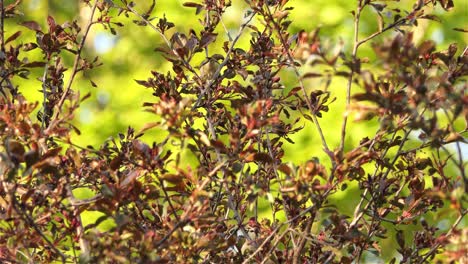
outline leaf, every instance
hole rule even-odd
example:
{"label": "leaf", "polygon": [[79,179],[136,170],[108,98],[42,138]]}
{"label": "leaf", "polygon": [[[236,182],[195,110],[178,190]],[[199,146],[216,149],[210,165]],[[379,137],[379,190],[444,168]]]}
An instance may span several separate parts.
{"label": "leaf", "polygon": [[445,10],[447,11],[453,8],[454,7],[453,0],[438,0],[438,1]]}
{"label": "leaf", "polygon": [[120,183],[120,187],[124,187],[128,185],[136,180],[140,174],[141,170],[137,169],[132,171],[126,175],[124,180]]}
{"label": "leaf", "polygon": [[37,22],[33,21],[25,21],[27,22],[23,22],[19,24],[30,29],[37,32],[42,32],[40,25]]}
{"label": "leaf", "polygon": [[292,173],[292,169],[286,164],[283,163],[278,166],[278,170],[286,174],[287,175],[291,175]]}
{"label": "leaf", "polygon": [[182,6],[189,7],[199,7],[203,5],[197,3],[191,2],[186,2],[182,4],[184,5]]}
{"label": "leaf", "polygon": [[218,140],[210,140],[210,142],[211,146],[212,146],[216,149],[224,153],[226,153],[227,152],[226,147],[222,141]]}
{"label": "leaf", "polygon": [[383,11],[387,5],[386,4],[382,4],[373,3],[369,4],[379,13]]}
{"label": "leaf", "polygon": [[207,32],[209,33],[205,33],[201,38],[199,45],[199,47],[203,49],[204,48],[208,45],[216,40],[217,34],[215,33],[211,33]]}
{"label": "leaf", "polygon": [[302,77],[302,79],[311,78],[315,78],[323,76],[321,75],[323,74],[310,72],[305,74]]}
{"label": "leaf", "polygon": [[401,249],[404,249],[405,247],[405,240],[404,235],[402,230],[397,230],[396,237],[397,242]]}
{"label": "leaf", "polygon": [[23,44],[23,51],[29,51],[34,49],[38,47],[39,46],[35,43],[25,43],[27,44]]}
{"label": "leaf", "polygon": [[296,95],[299,90],[300,92],[301,88],[302,87],[296,87],[292,89],[291,90],[286,97],[290,97],[292,95]]}
{"label": "leaf", "polygon": [[24,156],[24,159],[26,163],[26,168],[29,168],[36,163],[39,159],[39,154],[38,152],[34,150],[29,150],[31,151],[26,152]]}
{"label": "leaf", "polygon": [[468,33],[468,29],[457,28],[453,28],[453,30],[461,32]]}
{"label": "leaf", "polygon": [[234,173],[238,173],[238,172],[242,171],[243,167],[243,165],[239,162],[235,162],[232,166],[232,170]]}
{"label": "leaf", "polygon": [[7,39],[4,44],[10,43],[9,42],[14,40],[19,37],[22,33],[21,31],[18,31],[16,32]]}
{"label": "leaf", "polygon": [[24,64],[23,63],[23,67],[31,68],[38,67],[42,67],[46,65],[46,63],[45,62],[35,61],[36,62],[32,62]]}
{"label": "leaf", "polygon": [[74,130],[77,135],[81,135],[81,131],[76,127],[77,126],[71,125],[72,129]]}
{"label": "leaf", "polygon": [[62,149],[62,147],[58,147],[56,148],[50,149],[45,153],[42,155],[41,160],[44,160],[50,157],[53,157],[57,155]]}
{"label": "leaf", "polygon": [[55,31],[56,25],[56,23],[53,17],[49,15],[47,18],[47,22],[49,26],[49,30],[52,32],[53,31]]}
{"label": "leaf", "polygon": [[442,21],[438,16],[431,14],[426,14],[428,15],[424,15],[418,18],[432,20],[437,22],[442,23]]}
{"label": "leaf", "polygon": [[339,76],[346,77],[348,78],[350,74],[349,72],[345,71],[337,71],[335,74],[335,76]]}
{"label": "leaf", "polygon": [[140,130],[138,134],[142,134],[142,133],[159,125],[161,123],[157,122],[152,122],[144,124],[142,129]]}
{"label": "leaf", "polygon": [[133,80],[140,85],[141,85],[145,87],[151,87],[151,85],[149,84],[150,83],[144,80]]}
{"label": "leaf", "polygon": [[17,141],[13,140],[8,140],[6,145],[8,153],[8,155],[18,161],[23,161],[24,159],[25,150],[23,145]]}
{"label": "leaf", "polygon": [[120,166],[122,163],[123,159],[122,159],[121,155],[117,155],[117,156],[113,158],[109,164],[109,166],[112,170],[116,170],[120,168]]}
{"label": "leaf", "polygon": [[98,87],[96,83],[94,81],[90,80],[90,82],[92,86],[92,87],[97,88]]}
{"label": "leaf", "polygon": [[420,54],[424,55],[426,54],[430,54],[434,51],[436,46],[434,42],[432,41],[425,41],[419,45],[418,49]]}
{"label": "leaf", "polygon": [[253,158],[254,158],[255,162],[256,161],[267,163],[272,163],[273,161],[273,160],[270,156],[269,154],[265,153],[255,153]]}
{"label": "leaf", "polygon": [[174,184],[180,183],[182,182],[184,177],[182,175],[178,174],[174,174],[166,173],[168,174],[164,174],[159,177],[162,180],[164,180]]}
{"label": "leaf", "polygon": [[153,10],[154,10],[156,3],[156,1],[154,0],[152,0],[152,3],[148,9],[144,14],[143,16],[145,17],[149,17]]}
{"label": "leaf", "polygon": [[194,12],[198,15],[204,8],[204,6],[200,4],[192,2],[187,2],[183,4],[183,6],[188,7],[196,8],[196,12]]}
{"label": "leaf", "polygon": [[91,97],[91,93],[89,92],[83,96],[80,100],[80,102],[82,102]]}

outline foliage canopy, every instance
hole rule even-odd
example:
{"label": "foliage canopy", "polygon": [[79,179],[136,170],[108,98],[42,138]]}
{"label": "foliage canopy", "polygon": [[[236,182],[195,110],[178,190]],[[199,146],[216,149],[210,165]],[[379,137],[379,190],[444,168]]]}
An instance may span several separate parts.
{"label": "foliage canopy", "polygon": [[[246,0],[239,28],[233,31],[223,22],[232,10],[232,2],[223,0],[188,1],[181,4],[198,18],[199,25],[177,25],[166,16],[155,16],[156,2],[131,1],[81,0],[82,20],[60,21],[50,14],[44,23],[21,19],[21,1],[1,0],[0,101],[0,261],[14,263],[21,262],[205,263],[344,263],[377,261],[415,263],[442,260],[455,261],[466,255],[466,192],[468,184],[464,154],[468,124],[468,99],[467,95],[468,49],[455,42],[441,49],[431,40],[418,39],[414,28],[425,21],[442,21],[435,13],[454,9],[453,0],[382,1],[356,0],[351,13],[353,32],[349,39],[333,40],[318,27],[310,31],[294,29],[293,4],[286,0]],[[98,25],[125,40],[122,29],[144,28],[162,41],[155,47],[147,36],[136,36],[168,64],[159,64],[144,78],[133,78],[135,83],[152,94],[139,102],[150,117],[137,128],[131,127],[93,147],[75,143],[74,139],[83,132],[76,117],[91,94],[76,84],[78,78],[89,78],[91,86],[101,89],[93,80],[102,62],[87,49],[87,40]],[[38,103],[25,95],[21,78],[39,79],[41,97]],[[284,153],[295,143],[302,149],[316,143],[315,152],[304,156]],[[372,30],[360,28],[365,15],[376,21]],[[313,140],[297,142],[294,135],[305,130]],[[18,22],[22,29],[18,31],[9,30],[9,20]],[[466,29],[454,28],[452,33],[466,34]]]}

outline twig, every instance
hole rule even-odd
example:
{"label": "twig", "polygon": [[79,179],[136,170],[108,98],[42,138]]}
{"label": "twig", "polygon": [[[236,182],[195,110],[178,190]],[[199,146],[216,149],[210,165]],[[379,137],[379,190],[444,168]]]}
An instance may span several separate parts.
{"label": "twig", "polygon": [[66,256],[57,248],[55,246],[45,235],[39,228],[36,224],[32,218],[18,202],[16,197],[12,193],[11,198],[12,202],[15,209],[19,214],[22,219],[31,227],[35,230],[37,234],[41,237],[50,248],[53,251],[58,255],[60,256],[62,263],[66,263]]}
{"label": "twig", "polygon": [[154,25],[151,22],[136,11],[129,5],[125,7],[130,11],[137,16],[148,25],[155,31],[157,32],[164,41],[168,47],[172,52],[184,65],[189,71],[193,73],[196,78],[196,79],[201,80],[200,76],[199,76],[191,65],[185,60],[183,58],[173,47],[169,40],[167,38],[160,29],[159,29]]}
{"label": "twig", "polygon": [[157,248],[163,244],[178,228],[183,228],[189,221],[184,219],[183,221],[179,221],[171,230],[171,231],[164,236],[161,240],[156,243],[154,247]]}
{"label": "twig", "polygon": [[[250,258],[251,259],[262,250],[262,249],[272,238],[279,230],[283,226],[291,223],[307,214],[313,210],[319,208],[318,204],[315,204],[305,209],[295,216],[288,220],[284,222],[279,224],[272,232],[269,236],[265,238],[265,239],[262,243],[256,250],[256,251],[252,253],[249,257],[242,262],[242,264],[246,264],[249,263]],[[336,188],[336,185],[324,192],[323,196],[326,197],[335,186]]]}
{"label": "twig", "polygon": [[198,97],[196,102],[192,108],[192,110],[193,110],[200,106],[201,101],[204,96],[208,93],[209,89],[213,84],[219,76],[222,69],[227,63],[229,60],[229,56],[232,52],[234,48],[235,45],[239,39],[243,32],[247,26],[251,21],[256,14],[256,12],[252,12],[251,16],[248,18],[246,22],[242,24],[240,28],[238,33],[232,42],[230,48],[229,48],[223,61],[218,67],[212,78],[208,82],[205,86],[201,93]]}
{"label": "twig", "polygon": [[[274,29],[277,33],[281,43],[283,47],[286,52],[288,59],[297,77],[307,105],[311,114],[311,117],[321,139],[324,150],[330,158],[332,164],[332,168],[336,168],[336,162],[332,155],[333,155],[332,151],[329,148],[327,143],[323,132],[316,116],[314,112],[314,109],[305,89],[305,87],[300,74],[297,68],[294,63],[294,60],[289,49],[289,46],[281,33],[281,29],[275,21],[271,12],[268,6],[266,6],[267,13],[269,18],[274,26]],[[298,263],[299,259],[300,253],[305,245],[306,239],[302,238],[294,252],[293,263]],[[304,231],[305,233],[309,233],[315,219],[315,211],[311,216]],[[325,194],[322,198],[326,197]]]}
{"label": "twig", "polygon": [[354,40],[353,49],[351,57],[352,61],[351,71],[348,79],[346,91],[346,101],[345,112],[342,125],[341,132],[341,139],[339,147],[339,152],[343,152],[345,143],[346,133],[347,122],[349,113],[348,114],[350,103],[352,82],[355,71],[355,63],[358,63],[356,55],[358,50],[359,44],[359,25],[361,12],[363,8],[362,4],[362,0],[359,0],[357,8],[354,19]]}
{"label": "twig", "polygon": [[369,41],[387,31],[394,28],[399,25],[404,24],[404,22],[408,19],[404,18],[402,18],[389,25],[381,30],[376,32],[361,40],[357,43],[357,45],[358,47],[363,44]]}
{"label": "twig", "polygon": [[[449,230],[445,235],[445,237],[449,237],[461,221],[467,213],[467,209],[464,209],[460,214],[459,216]],[[437,242],[429,251],[425,256],[419,263],[421,264],[426,262],[426,261],[436,250],[440,248],[442,244],[441,242]]]}
{"label": "twig", "polygon": [[[56,119],[59,115],[60,114],[62,109],[61,109],[69,92],[70,92],[72,84],[76,75],[78,71],[78,67],[80,62],[82,50],[83,50],[85,43],[86,40],[89,33],[90,29],[94,23],[93,20],[94,15],[99,1],[97,0],[96,0],[92,8],[88,23],[85,28],[85,31],[77,50],[70,78],[69,79],[66,88],[61,97],[57,105],[56,106],[57,110],[55,111],[54,118],[52,119]],[[51,122],[52,123],[49,125],[49,129],[51,124],[54,124]]]}
{"label": "twig", "polygon": [[[364,192],[360,201],[356,207],[353,219],[348,227],[348,230],[351,230],[360,220],[363,217],[364,213],[369,207],[372,201],[372,199],[368,202],[363,210],[360,210],[360,206],[361,207],[367,193],[368,193],[369,189],[370,188],[366,188]],[[410,128],[405,134],[404,138],[402,139],[397,152],[391,163],[392,166],[397,161],[400,156],[402,152],[401,151],[407,138],[412,130]],[[390,148],[390,146],[388,146],[381,155],[380,159],[383,159],[386,155]],[[374,178],[377,174],[379,168],[378,164],[376,168],[374,171],[372,178]],[[389,167],[386,172],[383,177],[383,178],[387,178],[391,170]],[[401,188],[405,185],[403,183],[402,185],[395,195],[397,196],[401,191],[404,188]],[[398,131],[394,131],[394,133],[392,137],[392,141],[395,139]]]}
{"label": "twig", "polygon": [[283,226],[292,222],[306,214],[313,210],[317,206],[313,205],[304,210],[299,214],[287,221],[279,224],[271,233],[268,237],[265,238],[263,242],[259,246],[252,254],[241,263],[245,264],[249,263],[250,258],[251,259],[260,252],[265,245],[271,240],[280,229]]}
{"label": "twig", "polygon": [[[265,254],[265,256],[271,256],[274,249],[275,250],[278,247],[276,247],[279,242],[289,231],[287,228],[286,230],[281,233],[280,235],[275,238],[275,240],[271,246],[269,251]],[[263,264],[270,259],[268,257],[265,257],[263,261],[260,263]]]}
{"label": "twig", "polygon": [[[4,25],[5,13],[4,0],[0,0],[0,13],[1,11],[0,18],[0,48],[3,53],[5,53],[6,52],[5,47],[5,36]],[[5,80],[12,96],[12,101],[14,101],[14,93],[15,89],[11,81],[8,77],[10,73],[9,73],[5,71],[1,81],[0,82],[0,93],[1,93],[6,97],[4,98],[8,100],[7,95],[3,90],[3,86],[2,85]],[[2,66],[2,72],[3,70],[3,64]]]}
{"label": "twig", "polygon": [[299,84],[308,108],[311,114],[311,117],[320,137],[324,151],[329,155],[333,168],[337,167],[336,166],[336,161],[332,156],[332,152],[329,148],[327,143],[323,132],[316,116],[314,112],[314,108],[307,93],[303,82],[300,74],[296,66],[293,58],[289,49],[289,46],[281,33],[281,30],[277,23],[275,22],[272,13],[267,5],[266,10],[267,10],[269,19],[271,20],[274,26],[274,29],[277,33],[280,41],[286,53],[291,66],[295,74],[298,79]]}
{"label": "twig", "polygon": [[49,64],[49,60],[48,59],[46,63],[44,66],[44,72],[42,78],[42,85],[43,101],[42,105],[41,130],[43,131],[45,127],[45,120],[51,117],[48,117],[46,112],[47,102],[47,98],[46,83],[48,68]]}
{"label": "twig", "polygon": [[71,188],[69,184],[67,184],[66,189],[67,190],[69,199],[72,205],[73,215],[76,220],[77,223],[76,228],[76,235],[77,235],[80,248],[81,254],[86,260],[89,256],[90,252],[90,248],[88,242],[84,238],[83,236],[85,232],[82,222],[82,221],[79,208],[80,204],[74,203],[75,199]]}
{"label": "twig", "polygon": [[0,18],[0,33],[1,31],[0,40],[0,47],[2,52],[5,53],[5,45],[4,22],[5,15],[4,4],[4,0],[0,0],[0,13],[1,11]]}

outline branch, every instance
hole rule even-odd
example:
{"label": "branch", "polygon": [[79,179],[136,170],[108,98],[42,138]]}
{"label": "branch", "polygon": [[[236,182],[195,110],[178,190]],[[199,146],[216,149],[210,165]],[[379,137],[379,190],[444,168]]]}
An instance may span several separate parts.
{"label": "branch", "polygon": [[[88,259],[90,252],[90,248],[88,243],[83,237],[85,231],[83,226],[79,208],[80,204],[79,203],[75,203],[76,200],[69,184],[67,184],[66,189],[68,193],[68,196],[72,206],[73,214],[73,215],[77,221],[76,232],[79,242],[80,247],[81,255],[84,256],[84,259]],[[102,199],[102,194],[101,197]]]}
{"label": "branch", "polygon": [[[464,209],[460,214],[459,216],[449,230],[445,235],[445,237],[449,237],[461,221],[467,213],[468,211],[467,209]],[[442,243],[441,242],[437,242],[430,250],[425,256],[419,263],[422,264],[422,263],[426,263],[426,261],[431,255],[435,253],[435,251],[441,247],[442,245]]]}
{"label": "branch", "polygon": [[[89,33],[90,29],[94,23],[93,20],[97,5],[99,1],[97,0],[96,0],[92,8],[90,16],[88,23],[85,28],[85,31],[77,50],[76,55],[71,73],[70,79],[68,81],[66,88],[61,97],[57,105],[56,106],[57,110],[55,111],[54,118],[51,119],[56,119],[59,115],[61,113],[61,109],[67,96],[71,89],[72,84],[76,75],[78,71],[78,67],[80,62],[82,50],[83,50],[85,43],[86,40]],[[50,129],[52,124],[56,124],[51,122],[48,128],[49,129]]]}
{"label": "branch", "polygon": [[43,95],[42,112],[41,130],[43,130],[45,127],[45,120],[48,118],[46,112],[47,103],[47,99],[46,82],[48,69],[49,63],[49,59],[47,59],[47,61],[45,65],[44,66],[44,72],[42,78],[42,91]]}
{"label": "branch", "polygon": [[[6,50],[5,49],[5,33],[4,29],[5,13],[4,0],[0,0],[0,13],[1,11],[0,18],[0,50],[5,54]],[[7,93],[4,92],[3,89],[2,83],[6,80],[7,85],[10,90],[12,96],[12,100],[14,100],[15,90],[15,89],[11,81],[8,77],[10,73],[7,73],[5,70],[4,76],[0,76],[3,78],[0,82],[0,93],[4,95],[5,99],[9,99],[7,97]],[[3,70],[3,64],[2,66],[2,72]]]}
{"label": "branch", "polygon": [[0,0],[0,13],[1,11],[0,18],[0,47],[2,52],[5,53],[5,41],[4,36],[5,38],[4,29],[4,23],[5,15],[4,4],[4,0]]}
{"label": "branch", "polygon": [[199,107],[201,100],[207,93],[209,89],[213,84],[219,76],[222,69],[227,63],[229,60],[229,56],[233,50],[235,45],[239,39],[243,32],[247,26],[251,21],[256,14],[256,12],[253,12],[246,22],[242,24],[240,28],[238,33],[232,42],[230,47],[223,61],[218,67],[218,68],[215,73],[211,79],[204,88],[204,89],[197,99],[197,100],[192,109],[193,110],[198,107]]}
{"label": "branch", "polygon": [[[351,57],[352,61],[351,71],[348,79],[346,91],[346,101],[345,112],[342,125],[341,132],[341,139],[338,151],[342,153],[344,149],[347,123],[348,119],[348,112],[350,103],[352,82],[354,73],[355,73],[355,68],[354,64],[358,62],[356,57],[359,45],[359,25],[361,12],[363,8],[362,1],[359,1],[355,15],[354,22],[354,40],[353,49]],[[333,175],[330,176],[333,177]]]}
{"label": "branch", "polygon": [[[265,238],[265,239],[262,243],[256,250],[256,251],[252,253],[249,257],[242,262],[242,264],[246,264],[249,263],[250,258],[251,259],[262,250],[262,249],[274,236],[284,225],[289,224],[302,217],[313,210],[319,208],[317,203],[305,209],[295,216],[288,220],[284,222],[279,224],[272,232],[269,236]],[[324,192],[322,196],[325,197],[329,195],[330,191],[336,187],[336,183],[332,188],[326,189],[328,190]]]}
{"label": "branch", "polygon": [[13,203],[13,205],[15,209],[19,214],[23,221],[25,221],[28,225],[34,229],[50,248],[55,253],[60,256],[62,263],[66,263],[66,256],[57,248],[55,246],[45,235],[39,228],[36,224],[32,218],[18,202],[16,198],[12,193],[11,195],[11,199]]}
{"label": "branch", "polygon": [[302,92],[308,108],[311,114],[311,117],[320,137],[324,151],[329,155],[333,168],[335,168],[336,164],[335,160],[332,156],[332,152],[329,148],[327,143],[323,132],[316,116],[314,112],[314,109],[311,102],[309,97],[307,94],[303,81],[299,72],[296,66],[295,67],[295,62],[289,49],[289,46],[281,33],[281,30],[277,23],[275,22],[272,14],[268,6],[267,7],[268,17],[272,22],[274,26],[274,31],[276,31],[279,39],[285,51],[291,66],[297,78]]}
{"label": "branch", "polygon": [[138,17],[148,25],[155,31],[157,32],[164,41],[168,47],[172,52],[184,65],[189,71],[193,73],[196,78],[196,79],[201,80],[200,76],[199,76],[191,65],[185,60],[183,58],[172,46],[170,42],[162,32],[154,25],[151,22],[136,11],[129,5],[126,5],[127,10],[128,10],[134,14]]}
{"label": "branch", "polygon": [[[359,203],[358,204],[354,212],[354,217],[348,228],[349,231],[358,223],[363,216],[365,211],[369,208],[370,205],[373,200],[373,197],[371,199],[366,205],[364,209],[360,211],[360,207],[361,207],[366,195],[370,188],[366,188]],[[402,153],[402,149],[409,135],[412,130],[409,129],[401,140],[398,150],[395,156],[391,162],[391,168],[398,159]],[[386,155],[390,148],[390,146],[388,146],[381,155],[379,159],[383,159]],[[383,177],[383,178],[387,178],[389,174],[392,169],[389,167]],[[404,184],[402,184],[397,192],[396,192],[395,196],[399,195],[403,188]],[[374,171],[372,178],[376,176],[379,168],[379,164]],[[396,136],[398,131],[396,129],[392,137],[392,142]],[[374,195],[371,193],[372,196]]]}

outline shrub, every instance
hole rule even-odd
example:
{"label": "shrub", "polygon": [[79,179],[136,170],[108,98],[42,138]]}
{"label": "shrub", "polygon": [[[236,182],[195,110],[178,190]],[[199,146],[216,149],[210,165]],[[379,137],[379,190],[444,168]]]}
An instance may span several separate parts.
{"label": "shrub", "polygon": [[[439,50],[433,41],[414,42],[412,28],[423,19],[438,20],[431,8],[453,9],[452,0],[419,0],[407,6],[384,1],[359,0],[353,13],[354,39],[330,44],[319,31],[291,33],[289,14],[294,5],[286,0],[248,1],[244,20],[236,32],[223,31],[223,16],[231,6],[230,1],[185,2],[183,6],[194,9],[202,29],[188,28],[178,32],[166,17],[154,18],[155,1],[143,12],[133,1],[82,1],[89,9],[90,18],[82,25],[75,21],[61,23],[49,15],[45,27],[34,21],[20,21],[24,29],[12,34],[3,21],[20,17],[20,0],[8,4],[2,0],[1,74],[0,253],[1,262],[181,263],[186,262],[219,263],[343,263],[381,261],[408,263],[421,263],[439,260],[455,261],[466,255],[466,232],[463,221],[466,211],[467,180],[463,150],[466,146],[468,114],[466,90],[468,50],[452,43],[446,50]],[[145,111],[154,114],[154,119],[137,129],[131,128],[105,141],[98,149],[72,143],[72,136],[81,132],[74,121],[78,110],[89,94],[83,95],[74,84],[77,75],[91,72],[102,63],[97,57],[89,59],[84,55],[86,39],[93,28],[99,24],[116,35],[119,27],[148,26],[166,45],[155,48],[172,67],[167,73],[155,68],[145,80],[136,80],[137,84],[152,91],[153,97],[142,102]],[[286,145],[295,144],[292,135],[302,130],[304,123],[313,125],[322,146],[306,162],[284,161]],[[38,76],[43,97],[37,102],[25,98],[18,78],[27,78],[29,74]],[[366,36],[360,34],[361,15],[375,14],[376,31]],[[376,131],[355,141],[350,124],[375,124]],[[166,132],[164,138],[155,142],[142,141],[143,134],[155,129]],[[327,115],[342,125],[333,131],[322,126]],[[27,55],[34,50],[42,53],[42,59],[30,61]],[[331,88],[330,84],[337,79],[345,80],[345,87]],[[241,37],[251,39],[248,48],[237,45]],[[89,212],[98,212],[96,219],[85,225]],[[368,57],[361,56],[359,50],[367,45]],[[77,198],[79,192],[90,193],[87,199]]]}

